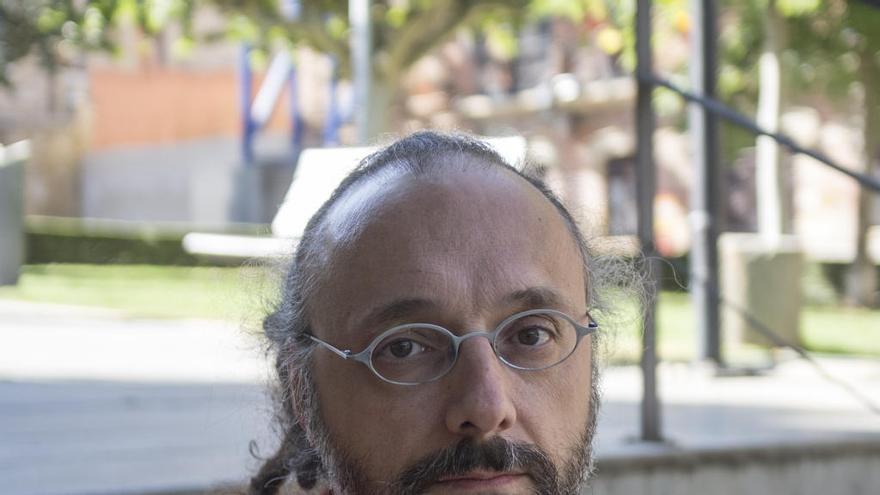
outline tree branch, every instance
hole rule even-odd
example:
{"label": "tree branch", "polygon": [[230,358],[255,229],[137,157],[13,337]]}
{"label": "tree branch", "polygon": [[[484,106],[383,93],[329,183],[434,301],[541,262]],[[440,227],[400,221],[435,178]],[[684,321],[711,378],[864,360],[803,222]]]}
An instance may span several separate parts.
{"label": "tree branch", "polygon": [[480,11],[496,8],[502,8],[514,11],[524,8],[529,0],[505,1],[496,2],[481,0],[439,0],[431,3],[431,7],[421,12],[413,19],[407,21],[397,34],[388,38],[389,47],[376,47],[377,54],[386,53],[384,60],[380,60],[378,66],[384,77],[397,78],[406,69],[416,62],[432,49],[452,35],[458,27],[464,25]]}

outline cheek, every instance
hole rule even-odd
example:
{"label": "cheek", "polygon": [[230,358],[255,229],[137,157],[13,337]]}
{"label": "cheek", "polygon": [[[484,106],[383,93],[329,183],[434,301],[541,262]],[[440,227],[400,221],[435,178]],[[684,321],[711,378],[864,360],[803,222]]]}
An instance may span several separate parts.
{"label": "cheek", "polygon": [[421,390],[387,384],[374,377],[368,369],[357,363],[329,363],[336,366],[325,367],[326,363],[315,360],[315,380],[323,418],[333,444],[358,462],[371,480],[390,480],[413,461],[430,451],[430,447],[439,441],[436,425],[443,425],[440,409],[434,396]]}
{"label": "cheek", "polygon": [[532,439],[542,448],[558,459],[566,453],[566,448],[582,434],[587,423],[590,412],[592,373],[589,345],[581,345],[571,357],[560,365],[533,377],[526,376],[523,381],[519,401],[520,406],[518,411],[521,425]]}

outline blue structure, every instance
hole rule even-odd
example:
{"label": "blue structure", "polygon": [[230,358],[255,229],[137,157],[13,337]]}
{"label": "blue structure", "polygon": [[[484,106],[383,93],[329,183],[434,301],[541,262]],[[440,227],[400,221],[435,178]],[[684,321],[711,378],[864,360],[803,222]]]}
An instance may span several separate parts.
{"label": "blue structure", "polygon": [[253,138],[256,130],[251,117],[252,72],[250,61],[251,46],[248,44],[243,44],[241,52],[239,79],[242,125],[242,156],[244,164],[248,165],[252,163],[254,158],[253,147]]}
{"label": "blue structure", "polygon": [[[257,134],[265,125],[283,90],[285,79],[289,94],[289,115],[292,153],[295,157],[302,148],[304,137],[304,122],[297,102],[298,86],[296,64],[284,55],[277,55],[269,69],[256,97],[252,98],[253,88],[253,74],[250,58],[252,47],[244,43],[241,52],[240,69],[239,73],[242,127],[242,146],[241,150],[242,160],[245,166],[251,166],[255,160],[254,140]],[[327,112],[322,135],[323,146],[339,146],[339,129],[343,122],[338,101],[338,77],[337,62],[333,58],[331,80],[328,86],[329,95]]]}

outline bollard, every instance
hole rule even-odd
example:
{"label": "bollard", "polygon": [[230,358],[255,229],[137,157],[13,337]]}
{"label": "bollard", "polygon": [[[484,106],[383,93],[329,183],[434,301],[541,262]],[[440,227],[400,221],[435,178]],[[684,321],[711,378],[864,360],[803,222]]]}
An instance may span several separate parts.
{"label": "bollard", "polygon": [[0,285],[13,285],[17,283],[21,266],[24,261],[24,204],[23,199],[24,177],[24,166],[29,157],[29,143],[25,140],[4,147],[0,144]]}
{"label": "bollard", "polygon": [[[721,236],[719,244],[721,255],[721,293],[725,300],[722,304],[722,318],[727,344],[747,343],[776,348],[780,344],[776,339],[795,345],[801,345],[799,329],[801,302],[801,290],[802,254],[795,236],[782,236],[776,245],[770,245],[757,234],[741,233],[726,233]],[[775,332],[775,339],[768,338],[752,325],[740,311],[747,312],[749,316]]]}

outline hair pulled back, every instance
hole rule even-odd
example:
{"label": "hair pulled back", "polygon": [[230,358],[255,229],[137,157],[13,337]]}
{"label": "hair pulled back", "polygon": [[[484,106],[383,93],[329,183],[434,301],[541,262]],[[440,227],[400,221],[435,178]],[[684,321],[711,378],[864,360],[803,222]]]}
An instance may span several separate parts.
{"label": "hair pulled back", "polygon": [[[311,380],[309,360],[314,344],[304,335],[311,330],[309,308],[328,258],[320,235],[328,213],[341,198],[371,178],[386,172],[415,176],[444,173],[455,168],[481,167],[506,169],[530,183],[554,205],[568,227],[582,255],[586,280],[590,281],[589,272],[591,262],[584,237],[569,212],[536,174],[514,168],[487,144],[467,135],[421,131],[405,137],[364,158],[353,172],[345,178],[307,224],[284,277],[280,299],[270,314],[263,320],[263,330],[274,358],[278,381],[275,392],[278,409],[276,416],[283,436],[280,447],[251,480],[249,492],[253,495],[272,495],[277,493],[287,480],[293,477],[303,489],[312,489],[325,473],[320,457],[307,438],[306,429],[310,421],[319,421],[315,413],[317,406],[310,386]],[[595,284],[587,282],[588,305],[594,300]]]}

